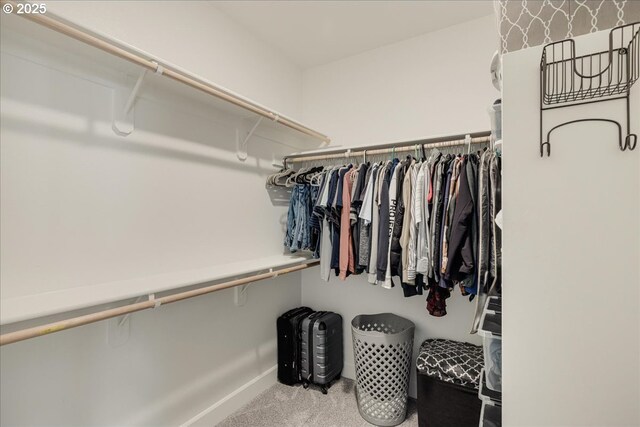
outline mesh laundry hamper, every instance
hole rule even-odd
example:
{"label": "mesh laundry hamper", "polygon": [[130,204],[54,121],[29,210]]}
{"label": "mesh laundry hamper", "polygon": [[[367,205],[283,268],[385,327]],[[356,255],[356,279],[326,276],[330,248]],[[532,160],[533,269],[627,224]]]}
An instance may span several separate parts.
{"label": "mesh laundry hamper", "polygon": [[358,315],[352,321],[352,333],[356,373],[356,389],[359,413],[367,422],[378,426],[394,426],[403,422],[406,416],[410,370],[415,326],[411,321],[390,313],[383,313],[372,315]]}

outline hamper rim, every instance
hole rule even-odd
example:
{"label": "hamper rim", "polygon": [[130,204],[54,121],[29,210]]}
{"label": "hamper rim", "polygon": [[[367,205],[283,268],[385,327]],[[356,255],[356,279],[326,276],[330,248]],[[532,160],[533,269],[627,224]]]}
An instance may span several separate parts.
{"label": "hamper rim", "polygon": [[[386,313],[363,314],[356,315],[351,322],[351,326],[352,330],[355,334],[371,336],[371,337],[394,336],[403,334],[411,330],[415,330],[415,325],[412,321],[401,316],[397,315],[393,313],[385,312]],[[388,333],[377,331],[365,331],[361,329],[354,325],[354,322],[363,318],[373,318],[380,316],[386,316],[393,317],[400,320],[402,322],[406,322],[406,326],[399,331],[394,333]]]}

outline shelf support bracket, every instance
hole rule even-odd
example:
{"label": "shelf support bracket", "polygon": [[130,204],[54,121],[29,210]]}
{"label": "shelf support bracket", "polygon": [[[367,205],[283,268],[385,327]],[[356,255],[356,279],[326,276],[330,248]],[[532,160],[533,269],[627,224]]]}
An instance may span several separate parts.
{"label": "shelf support bracket", "polygon": [[[134,119],[135,111],[135,104],[138,98],[138,95],[141,89],[148,70],[144,67],[141,71],[133,87],[127,96],[127,90],[123,88],[118,88],[114,89],[112,106],[113,112],[113,119],[112,128],[115,133],[120,136],[127,136],[132,133],[135,127]],[[156,67],[155,74],[162,75],[165,69],[159,64],[155,63]]]}
{"label": "shelf support bracket", "polygon": [[[114,348],[124,345],[128,340],[130,336],[131,324],[131,312],[124,315],[109,319],[107,325],[107,340],[109,345]],[[140,303],[145,296],[140,296],[135,301],[135,303]]]}
{"label": "shelf support bracket", "polygon": [[264,118],[261,115],[258,119],[247,134],[241,142],[240,138],[239,131],[236,132],[236,136],[237,156],[239,160],[244,161],[248,158],[247,147],[249,139],[251,138]]}
{"label": "shelf support bracket", "polygon": [[125,115],[129,113],[135,102],[139,91],[146,76],[147,70],[143,69],[140,74],[130,94],[124,109],[124,113]]}
{"label": "shelf support bracket", "polygon": [[134,121],[135,113],[135,102],[147,73],[147,69],[143,69],[139,75],[130,93],[127,94],[127,90],[123,88],[115,88],[113,94],[112,106],[113,116],[112,128],[115,133],[120,136],[127,136],[131,134],[135,127]]}
{"label": "shelf support bracket", "polygon": [[247,293],[248,288],[250,284],[246,284],[244,285],[238,286],[234,288],[234,304],[236,307],[240,307],[245,305],[247,301],[248,298]]}
{"label": "shelf support bracket", "polygon": [[[246,304],[248,297],[247,292],[249,287],[253,282],[247,284],[234,287],[234,304],[238,307],[243,306]],[[271,278],[276,278],[280,275],[276,272]],[[274,269],[269,267],[269,273],[274,273]]]}

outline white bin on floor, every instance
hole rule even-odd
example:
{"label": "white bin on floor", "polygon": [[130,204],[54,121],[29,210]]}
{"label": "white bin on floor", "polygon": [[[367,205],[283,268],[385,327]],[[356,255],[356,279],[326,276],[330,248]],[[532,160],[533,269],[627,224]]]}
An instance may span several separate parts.
{"label": "white bin on floor", "polygon": [[352,321],[352,330],[356,375],[356,389],[358,408],[362,417],[371,424],[386,427],[395,426],[403,422],[406,416],[410,370],[412,358],[413,341],[415,325],[411,321],[390,313],[371,315],[358,315]]}

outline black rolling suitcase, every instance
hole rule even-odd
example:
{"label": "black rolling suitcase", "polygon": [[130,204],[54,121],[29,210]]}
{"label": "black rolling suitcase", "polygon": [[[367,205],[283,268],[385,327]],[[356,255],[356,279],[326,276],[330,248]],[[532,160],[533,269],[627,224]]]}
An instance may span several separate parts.
{"label": "black rolling suitcase", "polygon": [[314,311],[307,307],[300,307],[288,311],[282,315],[277,320],[277,346],[278,368],[278,381],[287,385],[293,385],[300,382],[300,357],[299,326],[301,321]]}
{"label": "black rolling suitcase", "polygon": [[301,330],[300,372],[302,381],[305,388],[312,384],[319,385],[325,395],[331,383],[340,377],[343,366],[343,338],[342,317],[337,313],[322,311],[313,313],[305,317],[300,324]]}

